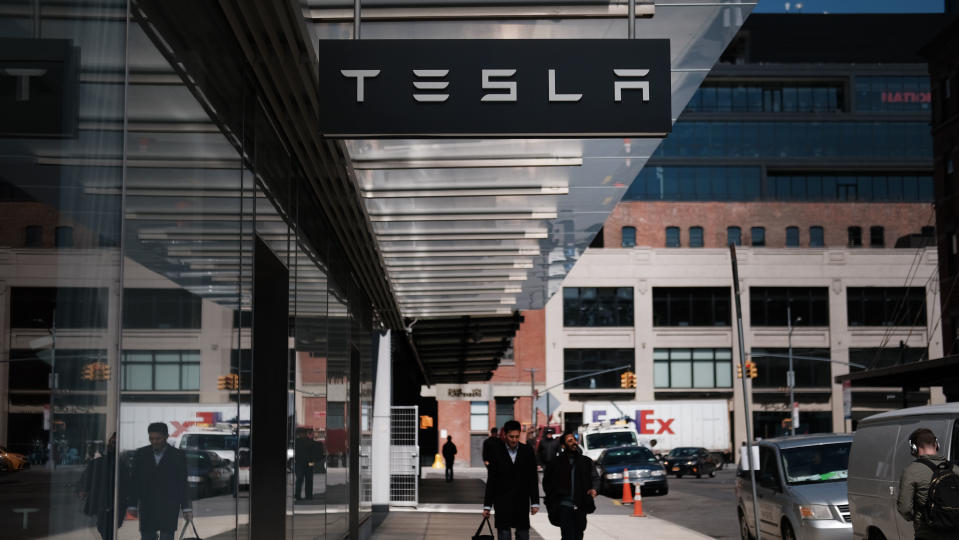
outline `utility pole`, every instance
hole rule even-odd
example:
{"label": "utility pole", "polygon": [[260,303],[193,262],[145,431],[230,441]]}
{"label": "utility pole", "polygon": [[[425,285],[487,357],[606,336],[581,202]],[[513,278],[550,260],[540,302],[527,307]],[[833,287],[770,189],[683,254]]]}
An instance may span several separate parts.
{"label": "utility pole", "polygon": [[51,370],[49,378],[50,394],[49,417],[49,437],[48,441],[49,447],[48,463],[50,469],[56,469],[56,463],[54,457],[54,430],[55,424],[54,419],[54,400],[58,387],[58,376],[56,372],[56,307],[54,306],[52,313],[52,323],[50,332],[51,336]]}
{"label": "utility pole", "polygon": [[530,373],[530,381],[531,387],[530,391],[531,405],[531,424],[533,428],[534,438],[536,433],[537,423],[536,411],[535,398],[535,373],[538,369],[532,368],[525,370]]}
{"label": "utility pole", "polygon": [[752,494],[755,535],[756,540],[761,540],[761,534],[759,524],[758,499],[757,493],[756,476],[755,472],[758,464],[753,462],[753,433],[749,394],[749,387],[746,374],[743,328],[737,258],[734,244],[729,244],[733,278],[734,297],[737,324],[740,364],[743,374],[742,382],[744,406],[745,424],[747,434],[746,449],[746,460],[748,465]]}
{"label": "utility pole", "polygon": [[[787,384],[789,392],[790,428],[790,435],[795,437],[796,423],[799,414],[795,414],[796,403],[794,398],[795,376],[793,365],[793,354],[791,341],[793,329],[793,322],[791,314],[791,301],[787,305],[788,343],[788,361]],[[798,322],[802,318],[796,318]]]}

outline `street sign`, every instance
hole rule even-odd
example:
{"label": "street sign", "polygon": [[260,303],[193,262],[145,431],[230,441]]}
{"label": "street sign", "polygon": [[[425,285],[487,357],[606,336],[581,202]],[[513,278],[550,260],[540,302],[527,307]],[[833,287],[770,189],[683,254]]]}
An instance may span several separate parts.
{"label": "street sign", "polygon": [[331,138],[402,137],[609,137],[665,136],[671,129],[671,81],[669,39],[500,39],[456,40],[422,39],[400,40],[319,40],[319,132]]}
{"label": "street sign", "polygon": [[552,413],[559,405],[559,400],[548,391],[540,394],[538,398],[535,401],[535,407],[545,413],[548,421]]}
{"label": "street sign", "polygon": [[792,407],[792,425],[793,429],[797,429],[800,425],[799,418],[799,402],[793,402]]}
{"label": "street sign", "polygon": [[851,381],[846,380],[842,384],[843,400],[843,404],[844,418],[848,420],[851,419],[852,402],[851,387]]}

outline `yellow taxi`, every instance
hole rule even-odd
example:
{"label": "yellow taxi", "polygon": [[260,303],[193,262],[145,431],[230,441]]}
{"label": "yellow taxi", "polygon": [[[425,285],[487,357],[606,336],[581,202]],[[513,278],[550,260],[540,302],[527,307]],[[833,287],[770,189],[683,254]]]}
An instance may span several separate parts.
{"label": "yellow taxi", "polygon": [[0,472],[23,470],[29,466],[29,463],[25,455],[9,451],[4,447],[0,446]]}

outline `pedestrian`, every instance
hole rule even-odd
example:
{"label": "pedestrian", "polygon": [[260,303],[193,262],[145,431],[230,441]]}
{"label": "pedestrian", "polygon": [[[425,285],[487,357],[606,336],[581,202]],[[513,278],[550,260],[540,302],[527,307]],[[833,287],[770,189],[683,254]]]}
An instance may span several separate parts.
{"label": "pedestrian", "polygon": [[553,437],[553,428],[544,428],[543,437],[538,448],[538,456],[540,465],[545,469],[547,465],[560,449],[561,443],[559,440]]}
{"label": "pedestrian", "polygon": [[[930,513],[930,496],[935,497],[930,488],[934,475],[948,474],[950,467],[953,474],[959,474],[959,466],[952,464],[939,454],[940,448],[938,439],[930,429],[920,428],[912,432],[907,442],[913,455],[916,459],[903,470],[900,481],[897,509],[905,520],[912,521],[915,533],[914,540],[940,540],[955,539],[959,534],[959,528],[943,528]],[[954,525],[959,516],[954,513],[952,517]],[[935,471],[945,463],[944,472]],[[945,484],[940,476],[938,483],[944,488]],[[953,513],[955,507],[953,502]]]}
{"label": "pedestrian", "polygon": [[483,517],[489,517],[491,509],[495,509],[495,524],[498,540],[512,540],[511,528],[516,530],[516,540],[528,540],[530,523],[529,516],[537,514],[539,507],[539,493],[538,478],[535,455],[529,446],[519,442],[521,427],[518,421],[508,420],[503,427],[506,443],[493,448],[489,456],[488,475],[485,491]]}
{"label": "pedestrian", "polygon": [[502,446],[503,442],[498,436],[498,431],[497,427],[492,427],[490,430],[490,436],[484,441],[482,449],[482,458],[485,464],[488,468],[490,460],[490,456],[493,450],[498,446]]}
{"label": "pedestrian", "polygon": [[599,477],[592,460],[582,454],[574,432],[565,432],[561,438],[561,449],[549,462],[545,469],[543,480],[544,500],[551,523],[560,527],[562,540],[582,540],[587,522],[587,514],[593,513],[596,507],[594,501],[599,485]]}
{"label": "pedestrian", "polygon": [[[313,485],[315,468],[322,458],[322,448],[311,438],[311,429],[297,428],[295,435],[294,448],[295,500],[312,500],[314,491]],[[305,494],[300,495],[305,486]]]}
{"label": "pedestrian", "polygon": [[184,452],[166,443],[169,435],[167,424],[159,422],[148,425],[149,445],[137,449],[134,455],[132,470],[132,491],[129,512],[139,518],[141,540],[172,540],[177,527],[178,515],[181,511],[184,519],[188,522],[193,521],[193,511],[188,497],[186,456]]}
{"label": "pedestrian", "polygon": [[457,450],[456,446],[452,441],[452,436],[447,435],[447,441],[442,448],[442,452],[445,462],[445,466],[446,482],[453,482],[453,468],[455,457]]}
{"label": "pedestrian", "polygon": [[[90,461],[84,471],[78,484],[78,495],[84,499],[83,511],[86,515],[96,517],[97,528],[103,540],[112,540],[114,528],[113,521],[116,517],[116,527],[121,527],[124,517],[124,512],[114,512],[114,493],[116,484],[115,479],[119,478],[120,491],[117,495],[118,508],[126,508],[126,489],[129,483],[129,468],[126,462],[121,460],[117,468],[116,447],[116,433],[113,433],[108,440],[107,447],[105,454]],[[117,473],[115,477],[115,467]]]}

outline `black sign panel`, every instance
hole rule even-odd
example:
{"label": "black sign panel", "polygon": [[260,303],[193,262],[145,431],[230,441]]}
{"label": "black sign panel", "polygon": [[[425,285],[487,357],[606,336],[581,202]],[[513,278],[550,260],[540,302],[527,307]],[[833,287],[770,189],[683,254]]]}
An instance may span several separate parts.
{"label": "black sign panel", "polygon": [[78,122],[78,75],[79,49],[74,47],[70,40],[0,38],[0,120],[0,137],[76,137]]}
{"label": "black sign panel", "polygon": [[662,136],[671,130],[669,40],[420,40],[320,40],[319,49],[320,132],[327,137],[581,137]]}

